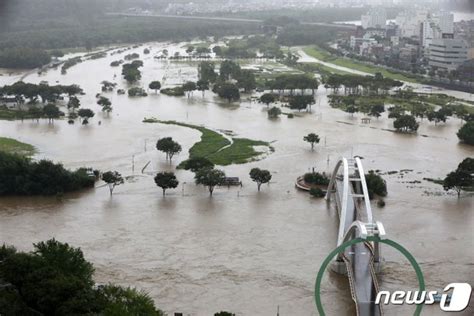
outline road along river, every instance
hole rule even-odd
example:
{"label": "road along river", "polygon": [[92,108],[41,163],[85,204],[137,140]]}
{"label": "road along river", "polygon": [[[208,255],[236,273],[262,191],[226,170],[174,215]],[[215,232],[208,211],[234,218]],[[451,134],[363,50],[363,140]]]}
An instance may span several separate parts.
{"label": "road along river", "polygon": [[[448,95],[465,100],[474,101],[474,97],[472,93],[445,89],[438,87],[422,84],[410,82],[405,82],[405,87],[410,86],[415,92],[444,94]],[[296,49],[296,51],[300,58],[299,58],[298,62],[303,63],[316,63],[338,70],[357,75],[367,76],[372,74],[358,70],[346,67],[341,66],[328,62],[323,61],[311,56],[306,53],[301,49]]]}

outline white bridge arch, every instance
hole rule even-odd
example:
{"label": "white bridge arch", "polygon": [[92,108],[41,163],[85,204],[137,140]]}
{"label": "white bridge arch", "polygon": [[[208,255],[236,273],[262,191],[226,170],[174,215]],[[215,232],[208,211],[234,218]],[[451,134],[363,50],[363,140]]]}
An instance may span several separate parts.
{"label": "white bridge arch", "polygon": [[[374,220],[364,171],[360,157],[356,157],[349,159],[341,157],[337,162],[331,177],[326,196],[328,203],[334,198],[340,221],[337,242],[338,247],[345,242],[357,238],[367,239],[370,235],[385,238],[385,230],[382,223]],[[378,285],[376,273],[380,271],[382,262],[380,243],[366,242],[349,247],[335,258],[331,267],[335,272],[348,275],[352,297],[356,305],[357,315],[382,315],[382,308],[375,304],[375,298],[378,291]]]}

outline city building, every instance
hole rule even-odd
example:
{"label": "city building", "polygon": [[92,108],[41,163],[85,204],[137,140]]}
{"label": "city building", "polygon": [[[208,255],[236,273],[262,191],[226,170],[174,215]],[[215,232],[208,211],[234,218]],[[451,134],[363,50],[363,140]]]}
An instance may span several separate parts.
{"label": "city building", "polygon": [[377,42],[375,39],[368,37],[360,37],[351,36],[350,39],[350,48],[358,53],[360,53],[361,47],[366,48],[369,46],[377,44]]}
{"label": "city building", "polygon": [[428,16],[421,24],[421,37],[420,35],[421,40],[421,44],[423,49],[425,53],[429,53],[428,52],[429,47],[433,40],[433,39],[437,39],[442,37],[442,32],[439,26],[437,19],[435,19],[430,16]]}
{"label": "city building", "polygon": [[440,29],[442,33],[454,34],[454,16],[451,12],[442,11],[433,17],[437,20]]}
{"label": "city building", "polygon": [[425,10],[417,10],[415,11],[403,11],[397,15],[396,19],[396,23],[399,27],[399,35],[406,38],[415,37],[419,38],[421,31],[420,24],[425,20],[429,13]]}
{"label": "city building", "polygon": [[364,29],[371,28],[385,28],[387,20],[387,17],[386,12],[384,8],[375,7],[370,9],[367,13],[367,14],[361,16],[361,25]]}
{"label": "city building", "polygon": [[400,42],[400,38],[397,36],[391,36],[390,38],[390,42],[392,46],[399,46]]}
{"label": "city building", "polygon": [[468,60],[468,54],[469,48],[467,42],[461,39],[456,39],[451,36],[453,35],[444,35],[443,38],[433,39],[429,47],[429,65],[434,68],[444,69],[449,71],[457,69],[459,65]]}
{"label": "city building", "polygon": [[393,22],[391,22],[387,24],[386,29],[386,37],[389,38],[393,36],[399,36],[400,34],[400,33],[398,25]]}
{"label": "city building", "polygon": [[378,37],[385,38],[386,36],[386,30],[382,28],[368,28],[365,33],[364,36],[365,37],[373,37],[377,36]]}
{"label": "city building", "polygon": [[399,49],[399,61],[401,66],[406,69],[410,69],[411,68],[416,64],[419,57],[419,46],[417,45],[409,44],[405,44],[404,46]]}

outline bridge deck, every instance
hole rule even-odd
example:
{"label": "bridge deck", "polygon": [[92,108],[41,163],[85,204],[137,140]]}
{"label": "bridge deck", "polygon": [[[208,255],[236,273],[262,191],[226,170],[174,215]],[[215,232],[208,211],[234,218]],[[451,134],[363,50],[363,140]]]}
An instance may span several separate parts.
{"label": "bridge deck", "polygon": [[[379,306],[374,304],[378,288],[373,262],[373,252],[370,245],[365,243],[360,243],[348,248],[344,253],[344,260],[348,272],[348,276],[351,287],[351,292],[357,308],[357,315],[364,316],[378,316],[383,314]],[[358,219],[356,206],[353,198],[349,198],[347,202],[347,212],[343,231],[347,231],[353,222]],[[336,197],[339,215],[343,192],[343,182],[339,179],[336,183]],[[350,185],[350,191],[352,194],[352,185]]]}

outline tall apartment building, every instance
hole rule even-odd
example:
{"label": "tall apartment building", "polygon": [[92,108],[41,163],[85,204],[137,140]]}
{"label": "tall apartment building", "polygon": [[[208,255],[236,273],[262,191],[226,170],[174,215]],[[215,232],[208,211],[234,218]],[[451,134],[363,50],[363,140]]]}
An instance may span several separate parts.
{"label": "tall apartment building", "polygon": [[438,34],[440,38],[442,33],[454,34],[454,15],[451,13],[446,11],[442,11],[435,14],[431,14],[426,10],[417,10],[415,11],[404,11],[398,14],[396,18],[396,23],[399,27],[401,37],[419,37],[422,41],[425,34],[428,38],[432,38],[432,35],[436,36]]}
{"label": "tall apartment building", "polygon": [[468,60],[468,55],[469,47],[466,41],[459,39],[452,38],[452,35],[445,35],[443,38],[433,39],[429,46],[429,66],[436,68],[444,69],[449,71],[457,69],[459,65]]}
{"label": "tall apartment building", "polygon": [[437,21],[440,29],[442,33],[454,34],[454,16],[451,12],[442,11],[437,14],[434,17]]}
{"label": "tall apartment building", "polygon": [[421,31],[420,33],[421,45],[424,51],[428,51],[430,45],[434,39],[437,39],[442,37],[442,33],[441,29],[437,20],[430,16],[428,16],[421,24]]}
{"label": "tall apartment building", "polygon": [[387,17],[386,12],[384,8],[380,8],[376,7],[375,8],[371,8],[367,13],[367,14],[361,16],[361,25],[364,29],[371,28],[385,28],[387,20]]}
{"label": "tall apartment building", "polygon": [[399,27],[401,37],[420,37],[421,30],[420,25],[427,17],[429,13],[425,10],[417,10],[415,11],[404,11],[398,14],[396,18],[396,23]]}

